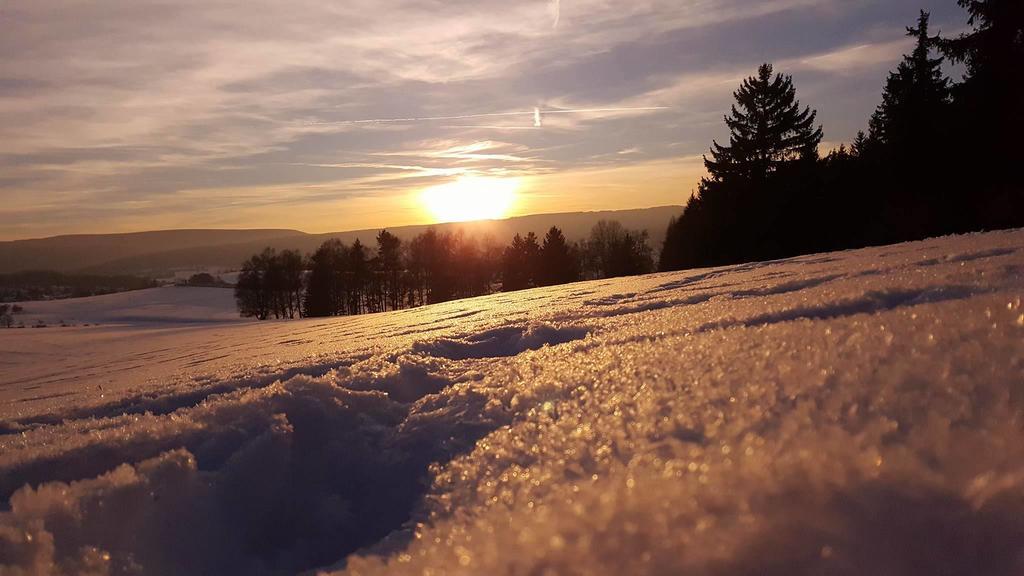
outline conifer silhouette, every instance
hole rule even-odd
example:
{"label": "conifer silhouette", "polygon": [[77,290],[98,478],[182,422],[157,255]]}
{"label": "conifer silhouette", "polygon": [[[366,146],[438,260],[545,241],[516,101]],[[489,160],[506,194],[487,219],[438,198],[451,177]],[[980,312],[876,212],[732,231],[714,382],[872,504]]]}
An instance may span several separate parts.
{"label": "conifer silhouette", "polygon": [[950,100],[949,81],[941,71],[944,58],[940,57],[932,58],[931,53],[939,38],[928,35],[929,14],[921,10],[917,27],[907,27],[908,35],[916,38],[916,44],[912,53],[905,56],[895,71],[889,74],[882,96],[882,101],[870,119],[870,138],[875,142],[890,146],[899,156],[920,152],[922,145],[934,144],[944,125],[936,120],[943,117]]}
{"label": "conifer silhouette", "polygon": [[779,74],[772,77],[773,71],[771,64],[765,63],[760,66],[757,75],[747,78],[733,95],[736,101],[725,121],[731,132],[729,146],[724,146],[713,141],[710,161],[705,155],[704,162],[712,178],[720,180],[735,176],[761,180],[781,163],[803,157],[816,157],[816,149],[823,136],[821,127],[815,127],[816,112],[807,107],[801,111],[791,76]]}

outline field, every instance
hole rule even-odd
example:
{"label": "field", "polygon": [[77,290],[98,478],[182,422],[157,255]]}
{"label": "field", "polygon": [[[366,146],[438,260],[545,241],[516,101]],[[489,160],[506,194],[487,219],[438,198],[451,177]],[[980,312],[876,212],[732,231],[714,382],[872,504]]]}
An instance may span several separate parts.
{"label": "field", "polygon": [[350,574],[1021,574],[1024,565],[1024,230],[953,237],[767,262],[541,288],[377,315],[257,323],[235,317],[230,290],[172,287],[42,305],[25,313],[81,325],[0,332],[0,574],[291,574],[318,569]]}

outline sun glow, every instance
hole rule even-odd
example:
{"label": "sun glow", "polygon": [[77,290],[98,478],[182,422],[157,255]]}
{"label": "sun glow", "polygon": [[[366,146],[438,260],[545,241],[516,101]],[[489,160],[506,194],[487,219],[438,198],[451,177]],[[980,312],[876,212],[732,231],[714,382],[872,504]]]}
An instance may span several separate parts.
{"label": "sun glow", "polygon": [[496,219],[505,217],[516,197],[521,182],[516,178],[493,178],[464,176],[453,182],[436,186],[423,190],[420,196],[420,201],[437,222],[455,222],[477,220]]}

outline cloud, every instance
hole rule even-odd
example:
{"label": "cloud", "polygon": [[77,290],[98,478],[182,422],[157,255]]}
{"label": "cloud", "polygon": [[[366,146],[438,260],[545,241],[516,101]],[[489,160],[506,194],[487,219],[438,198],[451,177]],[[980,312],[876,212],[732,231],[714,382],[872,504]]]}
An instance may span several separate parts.
{"label": "cloud", "polygon": [[[879,71],[904,42],[901,27],[916,15],[891,4],[829,0],[651,0],[625,3],[615,0],[527,1],[511,3],[497,0],[350,0],[345,2],[246,0],[187,0],[182,2],[98,0],[88,3],[18,2],[0,11],[0,173],[0,237],[172,226],[187,223],[250,226],[249,217],[272,218],[262,207],[281,200],[316,203],[318,212],[336,214],[363,210],[364,225],[392,224],[381,213],[413,218],[399,199],[421,186],[465,173],[564,176],[618,167],[624,159],[655,163],[684,154],[699,154],[722,130],[720,120],[737,82],[767,57],[797,73],[800,92],[846,106],[821,110],[824,123],[843,126],[831,139],[842,140],[873,104],[844,103],[848,81],[870,86],[873,100],[880,88]],[[352,123],[348,120],[433,117],[429,122]],[[951,13],[936,0],[924,0],[936,13],[937,24]],[[550,192],[568,206],[582,202],[570,192]],[[637,190],[628,197],[637,203],[660,193]],[[534,107],[542,109],[542,128],[532,127]],[[681,200],[694,181],[678,184]],[[620,110],[664,106],[671,110]],[[204,206],[189,206],[199,196]]]}
{"label": "cloud", "polygon": [[847,75],[856,74],[866,67],[881,66],[890,67],[900,60],[902,54],[909,52],[913,46],[913,40],[909,38],[903,38],[895,41],[845,46],[833,51],[796,59],[783,63],[782,67],[789,70],[804,69]]}

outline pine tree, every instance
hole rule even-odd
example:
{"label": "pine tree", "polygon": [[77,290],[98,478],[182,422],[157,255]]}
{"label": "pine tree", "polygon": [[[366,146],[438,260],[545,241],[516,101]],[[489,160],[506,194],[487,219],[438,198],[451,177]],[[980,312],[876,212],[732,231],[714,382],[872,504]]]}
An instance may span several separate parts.
{"label": "pine tree", "polygon": [[866,151],[869,147],[869,141],[866,135],[863,131],[858,131],[857,135],[850,147],[850,155],[854,157],[863,157]]}
{"label": "pine tree", "polygon": [[304,303],[305,316],[314,317],[337,316],[346,313],[347,287],[348,281],[347,277],[348,247],[338,239],[331,239],[324,242],[309,258],[310,271],[306,287]]}
{"label": "pine tree", "polygon": [[973,80],[990,84],[1001,84],[1005,88],[1020,89],[1024,70],[1024,4],[1018,0],[958,0],[958,5],[966,9],[969,15],[968,24],[974,29],[955,38],[941,40],[939,44],[942,51],[954,61],[967,64],[967,84]]}
{"label": "pine tree", "polygon": [[714,142],[711,151],[712,159],[704,158],[706,167],[714,179],[720,180],[735,176],[760,180],[777,169],[779,164],[803,157],[816,157],[816,149],[823,136],[821,126],[815,127],[816,112],[807,107],[801,111],[791,76],[779,74],[772,77],[773,67],[766,63],[760,66],[757,76],[747,78],[733,95],[738,104],[732,106],[731,114],[724,118],[730,130],[730,142],[727,147]]}
{"label": "pine tree", "polygon": [[[1024,221],[1024,191],[1019,184],[1020,137],[1024,130],[1024,3],[1020,0],[958,0],[958,4],[968,11],[968,24],[973,29],[953,39],[939,40],[939,49],[954,62],[965,64],[966,70],[965,78],[954,90],[956,116],[959,120],[956,137],[961,145],[958,151],[961,162],[970,168],[962,182],[980,193],[989,195],[987,213],[977,224],[982,227],[1020,226]],[[1017,218],[1003,218],[1015,213]]]}
{"label": "pine tree", "polygon": [[900,156],[922,154],[922,149],[938,144],[944,115],[950,100],[949,81],[942,72],[943,57],[931,58],[931,51],[939,39],[928,35],[929,13],[921,11],[917,27],[907,27],[907,34],[917,39],[913,53],[905,56],[895,71],[890,73],[883,92],[882,101],[870,119],[870,141],[888,147],[890,153]]}
{"label": "pine tree", "polygon": [[366,246],[357,238],[350,247],[348,260],[350,273],[349,313],[355,315],[363,313],[365,306],[366,289],[370,278],[369,262]]}
{"label": "pine tree", "polygon": [[544,285],[554,285],[568,283],[578,279],[579,272],[575,257],[562,232],[559,228],[552,226],[546,234],[540,250],[541,272],[539,284]]}
{"label": "pine tree", "polygon": [[402,304],[400,284],[400,277],[402,264],[401,259],[401,251],[402,243],[400,239],[386,230],[381,230],[376,238],[377,244],[377,263],[381,277],[382,289],[384,301],[382,305],[393,310],[399,309]]}
{"label": "pine tree", "polygon": [[502,291],[510,291],[528,288],[536,286],[539,273],[541,257],[541,249],[535,233],[531,232],[524,238],[519,233],[515,235],[510,245],[504,249],[502,260]]}

